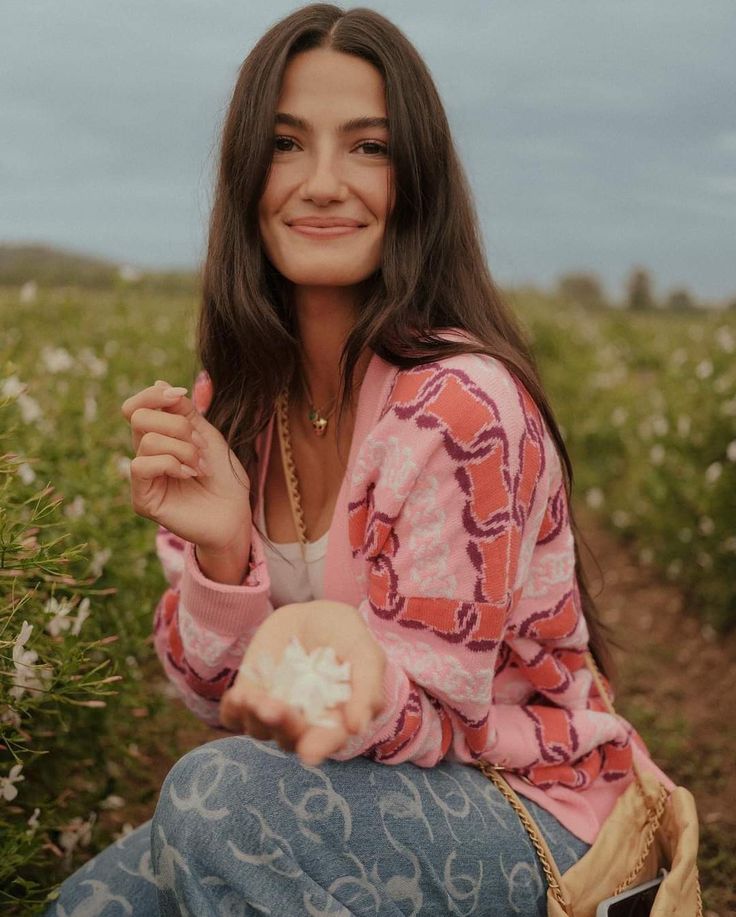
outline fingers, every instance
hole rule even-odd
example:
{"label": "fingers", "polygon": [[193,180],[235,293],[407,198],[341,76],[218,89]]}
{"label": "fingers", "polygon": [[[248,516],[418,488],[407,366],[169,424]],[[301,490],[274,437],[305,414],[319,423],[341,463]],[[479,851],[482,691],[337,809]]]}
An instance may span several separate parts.
{"label": "fingers", "polygon": [[[156,432],[150,431],[143,434],[139,443],[138,456],[156,456],[164,454],[170,455],[196,473],[206,474],[210,469],[202,454],[202,450],[196,444],[196,439],[190,441]],[[197,438],[197,433],[191,435]]]}
{"label": "fingers", "polygon": [[137,455],[130,464],[130,477],[133,500],[133,508],[138,513],[139,507],[135,505],[139,486],[165,475],[171,478],[194,478],[198,476],[198,472],[188,466],[183,464],[172,455]]}
{"label": "fingers", "polygon": [[223,695],[220,707],[220,719],[224,726],[234,732],[245,733],[257,739],[264,740],[275,739],[281,747],[288,751],[293,751],[298,740],[303,734],[307,726],[303,716],[295,709],[257,689],[252,689],[251,696],[245,697],[242,693],[231,690]]}
{"label": "fingers", "polygon": [[159,379],[156,384],[148,387],[136,393],[124,401],[121,410],[126,420],[130,421],[133,414],[139,408],[169,409],[181,414],[190,413],[194,408],[192,401],[183,397],[188,390],[183,387],[173,387]]}
{"label": "fingers", "polygon": [[369,652],[367,646],[363,651],[354,655],[351,659],[352,670],[351,681],[351,698],[344,704],[346,725],[351,732],[358,733],[366,731],[371,720],[383,710],[385,703],[383,692],[383,682],[385,667],[385,658],[378,653]]}
{"label": "fingers", "polygon": [[310,766],[316,766],[344,745],[347,737],[347,732],[343,725],[337,725],[333,727],[315,726],[308,729],[296,745],[297,753],[304,764]]}

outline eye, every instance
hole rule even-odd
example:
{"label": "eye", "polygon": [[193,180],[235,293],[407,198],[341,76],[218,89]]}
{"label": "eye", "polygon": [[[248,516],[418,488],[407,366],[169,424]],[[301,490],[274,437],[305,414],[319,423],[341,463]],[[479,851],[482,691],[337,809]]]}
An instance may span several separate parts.
{"label": "eye", "polygon": [[[278,152],[289,152],[292,150],[288,145],[296,143],[293,138],[283,135],[278,135],[274,137],[274,149]],[[286,144],[286,147],[282,146],[278,144]]]}
{"label": "eye", "polygon": [[365,141],[359,144],[359,147],[368,147],[372,149],[366,150],[366,155],[388,155],[388,148],[386,144],[379,141]]}

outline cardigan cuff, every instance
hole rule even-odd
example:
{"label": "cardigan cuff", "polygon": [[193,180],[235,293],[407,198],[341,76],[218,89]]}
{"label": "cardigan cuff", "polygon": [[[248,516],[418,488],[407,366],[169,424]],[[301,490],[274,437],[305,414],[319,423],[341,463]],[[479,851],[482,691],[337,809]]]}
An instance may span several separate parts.
{"label": "cardigan cuff", "polygon": [[259,535],[253,530],[248,571],[241,585],[219,583],[206,577],[197,563],[194,544],[187,541],[184,553],[184,567],[180,583],[180,600],[185,609],[198,624],[223,634],[239,635],[243,630],[243,618],[264,618],[269,608],[270,581]]}

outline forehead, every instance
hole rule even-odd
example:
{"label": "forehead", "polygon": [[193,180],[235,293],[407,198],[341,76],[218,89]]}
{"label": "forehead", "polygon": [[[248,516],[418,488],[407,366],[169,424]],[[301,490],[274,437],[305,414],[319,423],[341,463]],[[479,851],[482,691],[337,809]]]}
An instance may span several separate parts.
{"label": "forehead", "polygon": [[373,65],[361,58],[327,49],[315,49],[295,55],[288,63],[284,73],[277,108],[281,111],[285,110],[311,120],[317,117],[338,121],[357,116],[386,116],[384,81],[380,73]]}

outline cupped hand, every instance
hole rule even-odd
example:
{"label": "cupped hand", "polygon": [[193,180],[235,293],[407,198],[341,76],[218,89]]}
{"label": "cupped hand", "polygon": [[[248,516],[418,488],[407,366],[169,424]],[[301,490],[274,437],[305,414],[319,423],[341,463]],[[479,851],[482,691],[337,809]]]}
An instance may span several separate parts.
{"label": "cupped hand", "polygon": [[339,663],[350,662],[351,697],[325,712],[337,723],[333,726],[311,725],[298,709],[270,696],[265,688],[243,671],[239,672],[231,688],[223,694],[220,706],[220,720],[224,726],[234,732],[245,732],[259,739],[275,739],[285,750],[295,750],[305,764],[316,765],[342,747],[350,735],[366,732],[371,720],[384,708],[383,685],[386,658],[383,650],[356,609],[345,603],[323,600],[281,606],[262,623],[251,640],[243,660],[251,670],[258,671],[258,660],[268,657],[277,665],[292,638],[296,637],[307,654],[321,647],[332,647]]}
{"label": "cupped hand", "polygon": [[172,388],[166,381],[158,380],[155,384],[140,391],[126,400],[121,407],[122,413],[131,426],[133,448],[136,454],[131,463],[131,500],[135,512],[160,524],[174,534],[209,551],[228,551],[241,544],[250,544],[251,517],[249,499],[250,482],[244,469],[220,432],[199,413],[207,407],[207,395],[203,402],[201,388],[197,395],[198,405],[185,395],[185,388]]}

